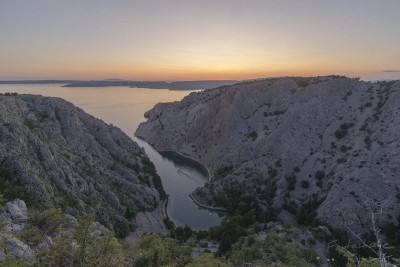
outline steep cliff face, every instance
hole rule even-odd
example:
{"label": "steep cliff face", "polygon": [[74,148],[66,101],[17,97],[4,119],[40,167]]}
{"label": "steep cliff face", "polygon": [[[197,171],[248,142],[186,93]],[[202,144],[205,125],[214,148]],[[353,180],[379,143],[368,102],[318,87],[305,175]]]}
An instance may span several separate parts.
{"label": "steep cliff face", "polygon": [[400,159],[400,82],[369,83],[343,77],[330,76],[315,78],[279,78],[244,83],[191,94],[179,102],[159,104],[145,114],[148,120],[140,125],[136,134],[151,143],[159,150],[176,150],[198,159],[213,172],[213,181],[195,192],[195,196],[206,204],[224,206],[229,208],[241,201],[252,202],[262,211],[274,211],[282,221],[287,222],[314,220],[315,215],[333,226],[350,228],[360,232],[369,230],[370,225],[369,212],[364,205],[366,201],[372,202],[387,201],[381,224],[395,222],[399,211],[400,180],[398,176]]}
{"label": "steep cliff face", "polygon": [[0,101],[0,190],[9,200],[19,196],[27,201],[28,206],[51,207],[60,207],[72,215],[93,212],[99,221],[110,228],[117,223],[125,223],[139,211],[152,209],[158,205],[161,196],[165,194],[160,186],[160,180],[147,156],[141,148],[119,129],[91,116],[68,102],[61,99],[29,95],[1,95]]}

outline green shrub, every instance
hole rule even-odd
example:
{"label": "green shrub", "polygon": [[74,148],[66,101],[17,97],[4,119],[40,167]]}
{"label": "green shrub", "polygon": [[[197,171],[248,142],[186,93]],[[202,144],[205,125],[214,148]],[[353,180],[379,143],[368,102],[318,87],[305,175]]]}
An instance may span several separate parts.
{"label": "green shrub", "polygon": [[76,254],[77,247],[74,243],[73,235],[69,232],[57,237],[53,240],[53,244],[49,246],[44,248],[44,250],[40,252],[38,256],[41,260],[41,266],[49,267],[56,266],[73,266]]}
{"label": "green shrub", "polygon": [[204,266],[211,267],[227,267],[232,266],[225,260],[220,258],[216,258],[213,254],[209,253],[204,253],[200,255],[200,256],[193,259],[193,262],[192,262],[185,266],[188,267],[206,267]]}
{"label": "green shrub", "polygon": [[309,188],[309,182],[306,180],[302,180],[301,183],[302,188],[306,188],[304,189]]}
{"label": "green shrub", "polygon": [[3,194],[0,193],[0,208],[3,207],[3,206],[7,201],[5,197],[4,198]]}
{"label": "green shrub", "polygon": [[44,234],[44,232],[37,227],[32,225],[28,225],[28,226],[18,233],[17,236],[20,239],[24,241],[24,243],[28,244],[30,246],[36,246],[43,242]]}
{"label": "green shrub", "polygon": [[160,199],[163,200],[167,198],[167,195],[163,187],[161,178],[160,177],[158,174],[154,165],[150,160],[149,158],[146,157],[140,158],[143,165],[143,171],[146,173],[150,174],[152,177],[152,181],[154,186],[157,190],[160,196]]}
{"label": "green shrub", "polygon": [[7,166],[3,164],[0,164],[0,194],[2,194],[5,201],[15,200],[16,198],[24,200],[29,206],[38,206],[36,207],[42,206],[41,200],[27,193],[25,189],[17,178],[17,175]]}
{"label": "green shrub", "polygon": [[31,265],[21,260],[19,260],[9,257],[7,257],[5,261],[0,263],[0,267],[31,267]]}
{"label": "green shrub", "polygon": [[254,130],[253,132],[252,132],[247,136],[253,140],[251,141],[255,141],[256,140],[258,135],[257,134]]}
{"label": "green shrub", "polygon": [[339,129],[335,131],[335,136],[339,139],[340,139],[346,136],[347,132],[348,129],[354,126],[354,123],[345,123],[341,124]]}
{"label": "green shrub", "polygon": [[34,128],[38,128],[37,127],[34,122],[28,119],[25,119],[23,123],[23,124],[29,128],[31,130],[36,129]]}
{"label": "green shrub", "polygon": [[347,134],[347,130],[345,129],[339,129],[335,131],[335,136],[339,139],[344,138]]}
{"label": "green shrub", "polygon": [[268,167],[268,173],[272,179],[273,178],[276,177],[277,173],[277,169],[276,169],[272,167]]}
{"label": "green shrub", "polygon": [[137,267],[164,266],[185,266],[192,260],[190,255],[191,251],[191,246],[183,246],[179,244],[177,240],[170,238],[163,238],[157,234],[149,234],[151,235],[144,236],[133,246],[132,252],[133,266]]}
{"label": "green shrub", "polygon": [[293,173],[289,176],[284,177],[286,178],[287,186],[287,190],[292,191],[296,188],[295,187],[297,180],[296,176]]}
{"label": "green shrub", "polygon": [[340,125],[340,128],[346,130],[354,126],[354,123],[344,123]]}
{"label": "green shrub", "polygon": [[43,210],[45,211],[32,210],[29,215],[29,221],[32,225],[36,227],[48,235],[52,235],[58,232],[60,229],[64,221],[64,215],[61,210],[62,209],[56,208],[52,208],[51,209]]}
{"label": "green shrub", "polygon": [[119,222],[114,225],[114,230],[116,237],[122,239],[124,238],[129,234],[130,230],[130,226],[128,222]]}
{"label": "green shrub", "polygon": [[321,181],[325,176],[325,172],[321,170],[319,170],[315,173],[314,177],[318,180]]}
{"label": "green shrub", "polygon": [[298,78],[296,82],[299,87],[306,87],[310,84],[311,78]]}
{"label": "green shrub", "polygon": [[216,172],[215,179],[221,179],[225,177],[233,170],[233,166],[231,165],[227,166],[222,166],[218,168]]}

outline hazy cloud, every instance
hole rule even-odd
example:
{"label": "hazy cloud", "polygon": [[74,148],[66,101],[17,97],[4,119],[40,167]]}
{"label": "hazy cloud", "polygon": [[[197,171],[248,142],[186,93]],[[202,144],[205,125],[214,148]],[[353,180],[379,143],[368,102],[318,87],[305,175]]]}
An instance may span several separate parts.
{"label": "hazy cloud", "polygon": [[400,73],[400,70],[383,70],[383,72],[390,73]]}

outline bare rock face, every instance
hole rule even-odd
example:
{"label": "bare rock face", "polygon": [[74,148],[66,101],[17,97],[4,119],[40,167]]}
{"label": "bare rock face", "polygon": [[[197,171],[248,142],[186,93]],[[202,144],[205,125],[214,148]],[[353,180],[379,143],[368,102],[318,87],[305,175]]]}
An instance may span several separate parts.
{"label": "bare rock face", "polygon": [[0,263],[5,261],[6,260],[6,256],[3,251],[0,250]]}
{"label": "bare rock face", "polygon": [[399,199],[400,183],[398,176],[400,169],[400,81],[374,83],[334,76],[314,78],[277,78],[243,83],[191,94],[179,102],[158,104],[144,115],[149,119],[138,127],[136,135],[151,143],[159,150],[175,150],[197,159],[209,168],[213,175],[213,180],[204,187],[197,190],[194,195],[207,205],[223,206],[233,210],[241,201],[248,203],[271,218],[278,218],[287,223],[297,222],[306,223],[316,219],[324,221],[335,227],[349,228],[356,232],[369,231],[371,224],[369,213],[364,204],[386,201],[385,213],[380,219],[379,224],[395,223],[400,211]]}
{"label": "bare rock face", "polygon": [[6,208],[9,213],[10,213],[13,220],[26,221],[28,218],[28,213],[26,205],[24,201],[17,199],[16,200],[9,202],[6,203]]}
{"label": "bare rock face", "polygon": [[35,257],[30,247],[18,239],[14,237],[13,237],[6,240],[7,249],[8,249],[10,255],[15,258],[29,263],[33,263],[35,261]]}
{"label": "bare rock face", "polygon": [[64,218],[65,224],[66,227],[71,228],[79,224],[78,223],[78,222],[76,218],[68,214],[66,214]]}
{"label": "bare rock face", "polygon": [[[95,213],[98,221],[111,229],[118,223],[126,223],[139,211],[152,209],[157,206],[160,199],[160,188],[156,189],[153,180],[159,178],[144,151],[118,128],[107,124],[62,99],[30,95],[9,95],[0,95],[0,180],[1,192],[9,199],[22,198],[29,206],[50,207],[59,207],[72,215]],[[7,203],[7,209],[13,219],[26,219],[26,208],[21,201]]]}

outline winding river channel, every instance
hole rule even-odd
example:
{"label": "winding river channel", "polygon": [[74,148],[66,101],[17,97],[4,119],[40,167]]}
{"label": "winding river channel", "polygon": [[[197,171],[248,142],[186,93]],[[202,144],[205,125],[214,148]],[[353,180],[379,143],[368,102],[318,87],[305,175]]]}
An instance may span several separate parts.
{"label": "winding river channel", "polygon": [[188,226],[194,230],[204,230],[214,225],[219,224],[222,218],[218,213],[198,207],[191,199],[189,195],[194,189],[203,185],[210,178],[207,169],[198,162],[171,151],[159,152],[143,140],[138,139],[133,135],[138,125],[145,120],[143,114],[157,103],[177,101],[190,93],[189,91],[172,91],[164,89],[152,89],[117,87],[83,88],[68,88],[61,85],[0,85],[0,93],[15,92],[22,94],[36,94],[59,97],[69,101],[83,109],[90,114],[106,122],[111,123],[120,128],[144,149],[154,164],[162,180],[164,188],[169,196],[167,211],[170,218],[177,226]]}

